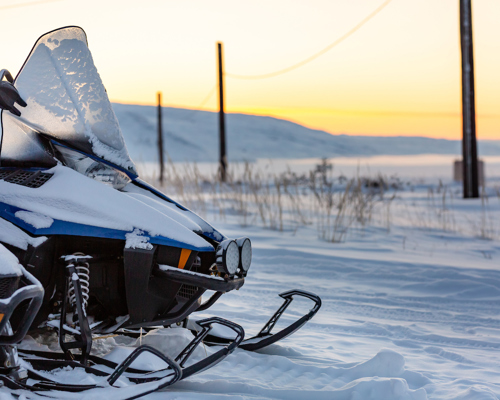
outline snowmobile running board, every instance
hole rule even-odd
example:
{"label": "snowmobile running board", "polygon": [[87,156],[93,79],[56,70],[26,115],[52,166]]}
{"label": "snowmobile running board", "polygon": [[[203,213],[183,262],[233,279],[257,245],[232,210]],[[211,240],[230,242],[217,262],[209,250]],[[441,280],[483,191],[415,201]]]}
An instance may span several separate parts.
{"label": "snowmobile running board", "polygon": [[[250,351],[259,350],[287,337],[299,329],[317,313],[322,304],[320,297],[312,293],[302,290],[294,289],[279,294],[285,301],[256,336],[245,340],[239,345],[239,348]],[[274,334],[270,333],[284,312],[292,302],[294,296],[299,296],[307,298],[314,301],[314,305],[308,313],[287,327]],[[228,343],[229,339],[211,335],[208,335],[204,343],[211,346],[218,345],[223,345]]]}
{"label": "snowmobile running board", "polygon": [[[48,391],[56,391],[79,392],[100,387],[102,385],[74,385],[55,382],[37,371],[49,371],[63,367],[84,368],[86,372],[102,377],[107,377],[107,383],[101,387],[112,386],[123,376],[135,384],[129,388],[135,388],[132,395],[127,395],[122,399],[131,400],[156,391],[171,385],[178,381],[205,370],[217,364],[230,354],[240,345],[244,338],[244,331],[242,327],[230,321],[217,317],[212,317],[197,322],[200,329],[195,337],[179,354],[174,361],[149,345],[138,346],[121,364],[95,356],[90,355],[88,359],[90,366],[85,366],[80,363],[67,359],[65,353],[59,353],[18,349],[19,353],[25,354],[24,359],[28,373],[28,377],[36,381],[35,385],[29,385],[0,374],[0,380],[7,387],[11,389],[21,389],[44,393],[44,396],[53,397]],[[212,324],[222,325],[232,330],[235,334],[234,339],[230,340],[227,345],[203,359],[189,366],[184,366],[197,347],[206,337],[212,328]],[[168,367],[164,369],[155,371],[146,371],[129,367],[141,354],[146,352],[155,355],[166,363]]]}

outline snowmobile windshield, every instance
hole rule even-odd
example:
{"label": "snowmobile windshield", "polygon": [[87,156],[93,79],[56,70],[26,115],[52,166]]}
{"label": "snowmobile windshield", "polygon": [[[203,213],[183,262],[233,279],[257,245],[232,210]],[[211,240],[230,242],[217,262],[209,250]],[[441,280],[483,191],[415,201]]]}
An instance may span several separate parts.
{"label": "snowmobile windshield", "polygon": [[2,118],[3,133],[2,142],[2,165],[8,165],[10,161],[21,161],[25,164],[35,161],[47,161],[47,153],[38,137],[40,133],[85,153],[105,160],[137,176],[135,167],[129,155],[116,117],[87,45],[86,33],[79,27],[66,27],[46,34],[39,38],[15,80],[15,85],[21,96],[29,104],[22,111],[22,115],[17,117],[9,113],[3,113]]}

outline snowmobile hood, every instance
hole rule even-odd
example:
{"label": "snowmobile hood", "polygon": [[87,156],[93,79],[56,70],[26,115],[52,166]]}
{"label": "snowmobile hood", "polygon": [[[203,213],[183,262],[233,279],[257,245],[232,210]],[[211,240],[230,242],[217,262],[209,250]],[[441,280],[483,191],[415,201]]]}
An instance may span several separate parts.
{"label": "snowmobile hood", "polygon": [[22,111],[22,115],[17,117],[7,112],[2,113],[2,142],[1,157],[3,166],[13,165],[22,166],[52,166],[56,163],[43,147],[39,137],[40,133],[57,140],[85,153],[105,160],[137,176],[135,165],[129,156],[118,122],[89,50],[85,33],[80,27],[66,27],[47,33],[38,39],[15,80],[15,85],[21,96],[29,104]]}
{"label": "snowmobile hood", "polygon": [[221,242],[227,238],[202,218],[182,205],[176,202],[147,183],[138,178],[131,183],[122,190],[130,196],[160,211],[168,209],[183,220],[187,219],[193,224],[200,229],[203,236],[217,242]]}
{"label": "snowmobile hood", "polygon": [[200,251],[214,251],[213,246],[200,236],[202,230],[199,225],[169,207],[154,207],[129,195],[97,182],[67,167],[60,165],[44,172],[54,175],[39,188],[32,188],[0,180],[0,216],[20,227],[36,235],[68,235],[102,237],[126,240],[126,247],[151,249],[151,243],[160,244]]}

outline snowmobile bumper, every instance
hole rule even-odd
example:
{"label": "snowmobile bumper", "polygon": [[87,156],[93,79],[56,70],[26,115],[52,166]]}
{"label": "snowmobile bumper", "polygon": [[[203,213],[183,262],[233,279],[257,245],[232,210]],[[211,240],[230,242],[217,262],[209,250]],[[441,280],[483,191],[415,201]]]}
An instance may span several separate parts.
{"label": "snowmobile bumper", "polygon": [[[0,335],[0,346],[17,344],[23,340],[35,317],[42,303],[44,294],[44,290],[40,283],[32,276],[27,271],[23,270],[23,277],[30,283],[25,286],[18,289],[8,298],[4,299],[0,299],[0,331],[3,335]],[[19,323],[16,323],[15,331],[11,333],[7,332],[11,329],[8,328],[11,317],[15,309],[23,302],[29,300],[29,304]]]}
{"label": "snowmobile bumper", "polygon": [[[21,266],[21,274],[2,276],[0,278],[1,293],[4,298],[0,299],[0,382],[11,388],[17,385],[13,382],[18,382],[22,385],[26,381],[27,375],[27,371],[21,367],[19,363],[17,350],[15,345],[23,340],[35,317],[41,305],[44,293],[44,289],[38,281]],[[21,320],[11,322],[12,313],[18,308],[23,310]],[[26,308],[24,303],[20,308],[21,303],[29,302]],[[20,283],[25,286],[19,288]]]}
{"label": "snowmobile bumper", "polygon": [[[124,249],[124,256],[125,286],[128,311],[130,318],[122,328],[136,328],[161,325],[166,326],[182,321],[190,314],[200,307],[201,297],[208,289],[220,293],[224,293],[241,287],[246,279],[242,276],[236,276],[226,279],[208,274],[208,265],[204,266],[204,273],[197,272],[184,268],[171,267],[176,264],[171,261],[167,264],[168,258],[165,254],[176,252],[180,253],[180,249],[167,248],[154,245],[152,249]],[[192,252],[190,257],[195,258],[199,253]],[[189,259],[186,265],[190,265]]]}
{"label": "snowmobile bumper", "polygon": [[239,277],[233,279],[227,280],[218,277],[206,275],[194,272],[169,267],[168,269],[161,269],[161,265],[159,270],[155,271],[155,275],[166,278],[178,283],[187,284],[199,287],[201,287],[206,290],[211,290],[224,293],[236,289],[238,289],[244,285],[245,278]]}

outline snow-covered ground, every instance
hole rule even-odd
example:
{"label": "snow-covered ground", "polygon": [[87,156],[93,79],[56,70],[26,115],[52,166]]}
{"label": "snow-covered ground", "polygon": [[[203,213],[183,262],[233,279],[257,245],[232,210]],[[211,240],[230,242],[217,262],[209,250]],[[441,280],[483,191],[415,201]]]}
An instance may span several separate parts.
{"label": "snow-covered ground", "polygon": [[441,232],[393,229],[390,234],[374,229],[344,243],[332,245],[318,241],[313,230],[281,235],[256,229],[241,230],[227,225],[225,231],[234,236],[249,233],[253,240],[255,251],[254,263],[248,281],[242,291],[224,296],[211,312],[231,319],[245,326],[248,333],[256,333],[258,328],[279,304],[276,294],[288,288],[312,290],[323,298],[323,307],[315,318],[295,335],[259,354],[239,351],[212,370],[181,383],[172,389],[193,392],[213,393],[214,397],[229,394],[251,398],[314,399],[498,399],[500,395],[500,272],[498,268],[500,244]]}
{"label": "snow-covered ground", "polygon": [[[431,167],[429,163],[399,174],[417,184],[399,192],[393,206],[394,217],[389,232],[381,227],[369,227],[351,233],[345,242],[333,244],[320,241],[313,226],[281,233],[254,227],[242,228],[229,220],[219,226],[230,236],[250,235],[254,248],[254,262],[246,284],[242,290],[224,296],[210,311],[244,325],[248,334],[255,334],[280,302],[276,294],[290,288],[310,290],[321,296],[324,304],[316,317],[298,332],[281,343],[257,354],[239,350],[215,368],[179,384],[169,390],[170,398],[355,399],[500,399],[500,244],[498,240],[481,239],[473,232],[474,220],[481,221],[484,204],[479,200],[460,200],[460,186],[444,179],[451,174],[450,163],[441,162],[442,170],[435,165],[433,179],[414,179],[421,171]],[[409,206],[421,207],[423,215],[441,209],[429,195],[429,188],[437,190],[439,177],[457,196],[445,207],[466,225],[470,223],[471,231],[453,232],[446,227],[420,225],[406,215]],[[491,159],[487,223],[492,223],[497,233],[500,213],[500,198],[493,188],[500,188],[498,167]],[[392,167],[387,161],[384,166],[372,166],[372,172],[389,172]],[[289,315],[288,322],[300,314],[296,312]],[[301,311],[307,307],[304,300]]]}
{"label": "snow-covered ground", "polygon": [[[375,223],[352,228],[342,243],[329,243],[319,239],[315,226],[303,226],[281,232],[252,225],[243,228],[237,216],[228,213],[223,220],[208,210],[207,218],[229,237],[250,236],[254,250],[253,263],[243,289],[225,295],[210,309],[196,317],[216,315],[235,321],[245,327],[247,338],[256,333],[281,303],[279,292],[294,288],[312,291],[322,297],[323,305],[316,317],[294,335],[256,354],[238,349],[216,367],[176,384],[165,391],[149,395],[147,399],[381,399],[412,399],[481,400],[500,399],[500,227],[500,163],[492,158],[487,164],[487,200],[460,200],[460,185],[451,182],[451,158],[428,161],[406,159],[406,170],[401,160],[388,160],[371,163],[370,170],[373,174],[398,172],[402,182],[410,182],[396,191],[391,207],[390,227]],[[178,348],[180,339],[187,340],[190,334],[179,329],[147,336],[142,340],[166,351]],[[310,304],[307,300],[295,300],[276,328],[291,322],[307,310]],[[336,160],[333,171],[356,175],[365,161],[352,162]],[[114,398],[109,390],[98,389],[72,398]],[[60,371],[60,379],[90,379],[82,372]],[[115,338],[95,345],[103,351],[112,349]],[[300,169],[307,161],[294,161],[287,164]],[[387,215],[375,215],[373,220],[385,220]],[[274,161],[274,168],[280,168],[280,162]]]}

